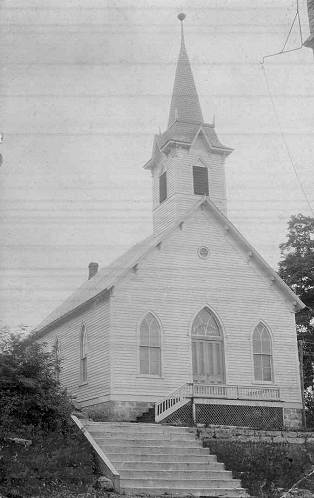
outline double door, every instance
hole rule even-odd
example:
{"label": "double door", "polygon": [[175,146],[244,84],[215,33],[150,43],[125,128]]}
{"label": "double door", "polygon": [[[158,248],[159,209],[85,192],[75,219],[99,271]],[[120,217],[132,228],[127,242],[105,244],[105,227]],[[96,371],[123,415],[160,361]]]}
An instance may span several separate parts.
{"label": "double door", "polygon": [[193,382],[204,384],[220,384],[224,383],[224,367],[223,342],[220,340],[214,340],[200,339],[192,338],[192,355],[193,377]]}

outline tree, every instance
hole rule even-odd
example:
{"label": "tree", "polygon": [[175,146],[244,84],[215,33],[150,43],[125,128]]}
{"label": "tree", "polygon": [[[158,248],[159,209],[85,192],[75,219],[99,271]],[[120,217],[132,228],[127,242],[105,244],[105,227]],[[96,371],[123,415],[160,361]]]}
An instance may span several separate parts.
{"label": "tree", "polygon": [[314,339],[314,218],[300,214],[291,216],[288,222],[288,228],[287,241],[279,245],[281,252],[281,260],[278,266],[280,276],[292,289],[304,303],[306,307],[296,315],[296,319],[298,340],[302,342],[304,357],[304,383],[305,389],[313,385]]}
{"label": "tree", "polygon": [[0,331],[0,397],[1,401],[0,408],[0,432],[8,434],[13,431],[16,436],[17,430],[30,436],[33,430],[50,431],[65,428],[69,422],[72,406],[67,394],[60,384],[56,372],[59,367],[59,360],[54,351],[47,351],[45,345],[31,342],[28,338],[24,339],[21,335],[12,334],[7,327],[2,327]]}

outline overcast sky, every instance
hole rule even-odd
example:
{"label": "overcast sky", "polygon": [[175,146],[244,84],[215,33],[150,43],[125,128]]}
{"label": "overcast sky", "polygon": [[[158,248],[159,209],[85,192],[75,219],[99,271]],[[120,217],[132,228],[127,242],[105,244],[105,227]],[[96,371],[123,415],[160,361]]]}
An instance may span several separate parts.
{"label": "overcast sky", "polygon": [[[278,245],[285,239],[287,221],[291,214],[311,214],[289,159],[288,150],[310,201],[314,207],[314,64],[312,50],[304,49],[267,60],[265,69],[280,125],[275,115],[260,62],[263,56],[281,49],[295,14],[295,0],[72,0],[0,0],[1,110],[0,130],[5,135],[0,150],[5,158],[0,171],[1,218],[0,267],[0,321],[12,325],[21,322],[34,326],[86,279],[88,262],[97,260],[103,267],[134,243],[151,233],[151,177],[142,167],[150,157],[154,133],[166,127],[176,61],[180,44],[180,27],[176,15],[183,10],[187,15],[185,22],[185,38],[205,120],[211,122],[215,113],[217,133],[224,144],[236,149],[226,162],[229,218],[272,266],[276,267],[279,257]],[[308,36],[306,0],[300,0],[303,35]],[[299,46],[298,32],[294,29],[287,48]]]}

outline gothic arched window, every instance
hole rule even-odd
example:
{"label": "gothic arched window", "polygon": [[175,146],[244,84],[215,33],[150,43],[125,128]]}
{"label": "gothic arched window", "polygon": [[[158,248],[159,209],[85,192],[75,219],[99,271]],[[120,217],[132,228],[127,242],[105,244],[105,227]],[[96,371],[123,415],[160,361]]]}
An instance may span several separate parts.
{"label": "gothic arched window", "polygon": [[59,380],[60,374],[60,369],[61,371],[60,365],[61,345],[60,340],[57,335],[53,346],[53,351],[55,362],[55,376],[57,380]]}
{"label": "gothic arched window", "polygon": [[271,338],[270,334],[268,330],[264,324],[260,322],[256,327],[253,334],[253,351],[254,371],[254,375],[255,381],[269,381],[269,382],[273,380],[272,365],[272,349]]}
{"label": "gothic arched window", "polygon": [[142,321],[140,327],[140,374],[153,375],[161,376],[161,330],[159,322],[152,313],[148,313]]}
{"label": "gothic arched window", "polygon": [[197,314],[192,325],[192,354],[193,376],[194,382],[203,383],[224,383],[224,362],[223,339],[221,328],[216,318],[209,308],[205,307]]}
{"label": "gothic arched window", "polygon": [[88,343],[87,330],[85,324],[83,324],[81,328],[80,341],[80,378],[82,383],[87,381],[87,376],[88,370],[87,371],[88,364],[87,366],[88,350]]}

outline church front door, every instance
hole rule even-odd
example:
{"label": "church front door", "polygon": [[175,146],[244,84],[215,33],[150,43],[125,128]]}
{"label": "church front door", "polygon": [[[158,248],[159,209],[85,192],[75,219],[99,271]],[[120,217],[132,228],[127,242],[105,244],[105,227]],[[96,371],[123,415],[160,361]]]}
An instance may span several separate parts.
{"label": "church front door", "polygon": [[198,314],[193,322],[192,331],[192,355],[193,377],[193,382],[205,384],[219,384],[224,383],[224,363],[223,338],[221,328],[213,314],[206,306]]}
{"label": "church front door", "polygon": [[222,346],[221,342],[192,339],[192,352],[193,374],[193,382],[205,384],[219,384],[224,382],[224,380]]}

